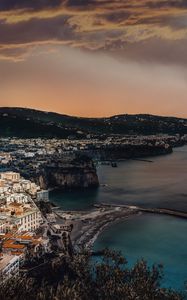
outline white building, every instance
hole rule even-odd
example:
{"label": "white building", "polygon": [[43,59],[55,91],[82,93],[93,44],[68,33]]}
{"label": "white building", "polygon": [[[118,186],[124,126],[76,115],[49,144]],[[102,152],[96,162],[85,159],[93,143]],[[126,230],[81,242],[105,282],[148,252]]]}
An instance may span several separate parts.
{"label": "white building", "polygon": [[49,191],[47,190],[42,190],[38,192],[37,193],[37,200],[39,201],[43,201],[48,202],[49,200]]}
{"label": "white building", "polygon": [[3,181],[4,180],[15,182],[18,182],[20,179],[20,174],[15,172],[2,172],[4,173],[0,173],[0,177]]}
{"label": "white building", "polygon": [[5,216],[1,216],[0,214],[0,233],[5,233],[7,228],[7,217]]}
{"label": "white building", "polygon": [[6,197],[5,199],[7,204],[9,204],[15,202],[22,204],[25,204],[29,202],[29,199],[27,195],[20,193],[13,193],[15,194],[11,194],[7,196]]}
{"label": "white building", "polygon": [[16,216],[18,226],[18,230],[19,232],[24,231],[33,231],[40,227],[43,221],[40,211],[36,209],[34,209],[30,211]]}
{"label": "white building", "polygon": [[5,206],[1,207],[1,212],[0,217],[2,221],[2,230],[4,233],[5,224],[4,226],[2,217],[7,217],[8,223],[15,227],[19,232],[22,231],[33,231],[40,227],[43,221],[40,211],[35,205],[30,203],[26,204],[22,204],[15,202],[13,202]]}
{"label": "white building", "polygon": [[31,188],[32,183],[30,182],[32,181],[23,179],[21,182],[21,185],[24,191],[29,191]]}
{"label": "white building", "polygon": [[10,279],[11,277],[18,276],[19,274],[19,257],[17,256],[12,255],[4,254],[1,253],[0,260],[0,280],[4,281]]}
{"label": "white building", "polygon": [[0,197],[5,193],[7,193],[9,189],[9,187],[7,186],[3,187],[0,187]]}

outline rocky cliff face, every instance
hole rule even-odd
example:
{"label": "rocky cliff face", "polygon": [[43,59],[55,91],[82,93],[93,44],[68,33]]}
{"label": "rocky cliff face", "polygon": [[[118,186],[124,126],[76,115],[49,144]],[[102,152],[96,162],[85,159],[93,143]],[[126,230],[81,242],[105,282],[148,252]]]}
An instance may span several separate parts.
{"label": "rocky cliff face", "polygon": [[112,160],[136,158],[142,158],[154,156],[167,154],[172,153],[172,147],[168,145],[150,145],[144,144],[146,145],[141,144],[143,145],[114,145],[106,147],[103,149],[99,149],[97,153],[97,151],[91,155],[94,157],[94,156],[100,159],[101,160]]}
{"label": "rocky cliff face", "polygon": [[44,168],[37,173],[34,179],[35,182],[40,185],[41,189],[54,188],[68,189],[79,188],[99,187],[99,182],[96,170],[91,159],[90,159],[86,161],[80,161],[78,160],[74,161],[68,166],[61,163],[56,163],[53,166],[49,165]]}

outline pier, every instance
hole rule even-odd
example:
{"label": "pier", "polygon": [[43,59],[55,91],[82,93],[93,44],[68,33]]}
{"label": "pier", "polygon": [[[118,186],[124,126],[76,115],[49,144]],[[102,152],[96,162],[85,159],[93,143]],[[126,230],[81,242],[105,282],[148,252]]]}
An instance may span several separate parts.
{"label": "pier", "polygon": [[157,214],[161,214],[168,215],[175,217],[186,219],[187,219],[187,212],[184,212],[172,209],[160,208],[144,208],[137,206],[132,206],[120,204],[114,204],[100,203],[102,204],[97,204],[94,206],[98,208],[107,207],[119,208],[118,207],[124,208],[131,209],[141,212]]}
{"label": "pier", "polygon": [[[65,212],[58,210],[52,211],[56,216],[58,222],[60,225],[62,221],[66,220],[72,224],[71,238],[71,242],[75,250],[79,252],[82,247],[91,251],[92,251],[92,247],[99,234],[108,226],[113,223],[128,219],[129,218],[136,215],[140,215],[144,213],[161,214],[179,218],[187,219],[187,212],[184,212],[172,209],[162,208],[145,208],[137,206],[133,206],[122,204],[117,204],[103,203],[94,204],[95,209],[88,211],[70,211]],[[102,255],[102,253],[94,253],[93,251],[92,255]]]}
{"label": "pier", "polygon": [[153,163],[154,161],[149,159],[145,159],[135,158],[130,158],[128,159],[142,162],[146,162]]}

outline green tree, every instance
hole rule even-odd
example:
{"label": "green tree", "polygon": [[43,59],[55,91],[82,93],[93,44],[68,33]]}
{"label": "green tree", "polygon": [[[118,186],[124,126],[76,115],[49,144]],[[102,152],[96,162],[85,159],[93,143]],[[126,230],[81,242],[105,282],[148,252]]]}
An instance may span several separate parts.
{"label": "green tree", "polygon": [[40,269],[34,274],[29,274],[24,277],[5,282],[0,289],[0,299],[3,300],[61,300],[147,300],[180,300],[184,299],[182,295],[174,291],[161,287],[161,280],[163,276],[162,266],[153,265],[150,269],[147,265],[146,262],[142,260],[136,263],[133,268],[128,268],[126,260],[118,253],[106,250],[103,257],[97,262],[93,262],[88,253],[77,254],[73,258],[67,257],[59,258],[44,266],[46,269]]}

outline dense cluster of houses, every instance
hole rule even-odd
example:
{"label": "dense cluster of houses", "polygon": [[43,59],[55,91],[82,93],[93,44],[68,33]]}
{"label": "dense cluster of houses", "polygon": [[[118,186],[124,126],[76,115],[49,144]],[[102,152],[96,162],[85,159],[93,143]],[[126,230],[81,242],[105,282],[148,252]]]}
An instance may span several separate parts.
{"label": "dense cluster of houses", "polygon": [[51,139],[39,139],[41,138],[33,139],[2,138],[0,142],[0,162],[5,164],[11,162],[11,160],[19,160],[30,159],[34,158],[39,162],[47,157],[52,157],[57,154],[63,154],[63,158],[70,155],[75,152],[84,151],[103,148],[113,145],[117,146],[120,145],[144,145],[153,144],[162,145],[166,144],[174,145],[187,142],[187,135],[183,135],[182,137],[178,134],[171,135],[165,134],[158,134],[154,135],[127,135],[121,136],[121,135],[97,136],[93,137],[88,135],[86,139]]}
{"label": "dense cluster of houses", "polygon": [[1,172],[0,175],[0,278],[4,280],[18,274],[20,265],[23,264],[28,247],[35,253],[37,252],[39,248],[44,252],[48,252],[48,239],[43,237],[42,235],[37,235],[37,231],[42,225],[44,221],[39,209],[35,203],[37,199],[47,201],[48,197],[48,191],[43,191],[34,183],[28,180],[21,178],[20,174],[15,172]]}

